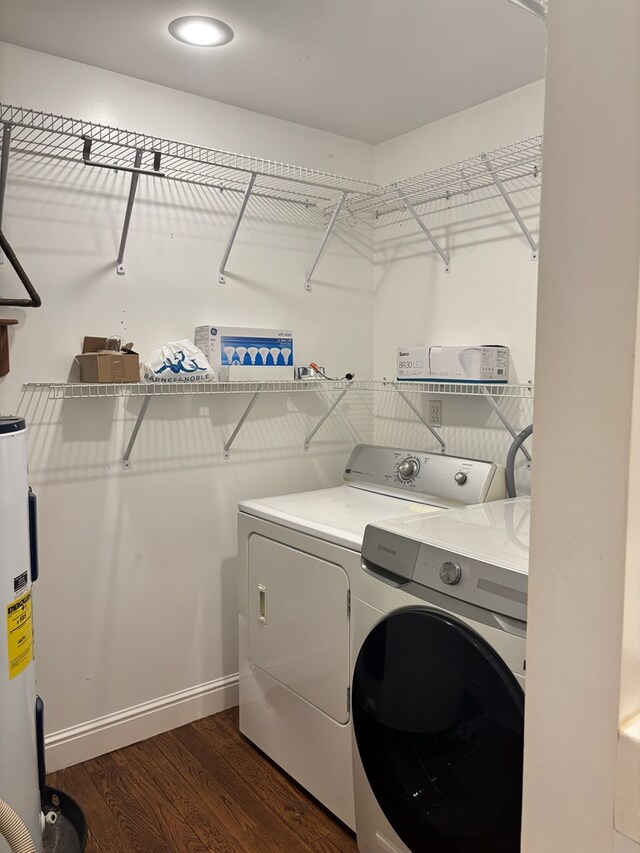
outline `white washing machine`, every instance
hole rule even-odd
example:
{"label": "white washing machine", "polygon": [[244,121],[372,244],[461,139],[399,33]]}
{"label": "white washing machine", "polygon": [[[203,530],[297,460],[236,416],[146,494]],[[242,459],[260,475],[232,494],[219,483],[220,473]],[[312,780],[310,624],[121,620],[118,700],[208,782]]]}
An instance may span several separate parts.
{"label": "white washing machine", "polygon": [[346,824],[355,828],[351,747],[351,709],[350,696],[352,649],[351,601],[359,578],[362,540],[367,523],[401,515],[412,518],[480,501],[505,497],[504,468],[493,463],[436,454],[359,444],[353,450],[345,470],[343,487],[248,501],[239,505],[239,609],[240,731]]}
{"label": "white washing machine", "polygon": [[362,571],[354,604],[354,664],[352,688],[352,719],[357,848],[364,853],[518,853],[520,845],[529,532],[529,498],[517,498],[416,519],[400,519],[367,526],[363,542]]}

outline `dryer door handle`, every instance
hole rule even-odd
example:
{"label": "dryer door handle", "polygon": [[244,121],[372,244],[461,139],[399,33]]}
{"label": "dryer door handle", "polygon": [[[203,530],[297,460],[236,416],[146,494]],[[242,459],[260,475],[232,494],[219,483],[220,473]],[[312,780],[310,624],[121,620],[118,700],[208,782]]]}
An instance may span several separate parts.
{"label": "dryer door handle", "polygon": [[257,585],[258,593],[258,604],[259,602],[258,611],[259,612],[258,621],[263,624],[266,624],[267,620],[267,612],[266,607],[267,603],[266,598],[266,586],[260,583]]}

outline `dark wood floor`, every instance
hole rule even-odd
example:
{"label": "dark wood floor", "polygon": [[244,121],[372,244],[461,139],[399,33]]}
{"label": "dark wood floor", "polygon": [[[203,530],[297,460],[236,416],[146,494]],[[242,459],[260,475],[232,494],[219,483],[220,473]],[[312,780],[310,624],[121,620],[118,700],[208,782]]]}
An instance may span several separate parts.
{"label": "dark wood floor", "polygon": [[239,734],[236,708],[50,775],[47,783],[70,794],[83,808],[90,830],[86,853],[250,853],[254,851],[345,853],[358,850],[353,835]]}

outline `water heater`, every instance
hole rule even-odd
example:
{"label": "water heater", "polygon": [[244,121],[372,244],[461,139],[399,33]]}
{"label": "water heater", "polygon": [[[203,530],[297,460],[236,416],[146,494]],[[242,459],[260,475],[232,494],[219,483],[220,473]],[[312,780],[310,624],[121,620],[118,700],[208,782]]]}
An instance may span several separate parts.
{"label": "water heater", "polygon": [[[25,421],[17,417],[0,417],[0,603],[2,624],[0,628],[0,798],[6,801],[24,822],[34,841],[38,853],[42,850],[42,837],[40,792],[44,767],[42,736],[42,707],[36,695],[32,609],[32,587],[38,573],[35,495],[30,492],[27,475],[26,430]],[[7,853],[10,845],[0,836],[0,853]]]}

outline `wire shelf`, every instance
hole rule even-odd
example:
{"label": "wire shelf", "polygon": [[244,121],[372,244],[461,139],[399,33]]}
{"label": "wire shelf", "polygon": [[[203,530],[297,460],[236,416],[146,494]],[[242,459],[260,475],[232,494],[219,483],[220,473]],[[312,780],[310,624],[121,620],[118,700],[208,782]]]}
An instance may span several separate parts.
{"label": "wire shelf", "polygon": [[26,392],[47,394],[50,399],[87,399],[121,397],[139,397],[182,396],[210,394],[273,393],[311,391],[326,391],[350,389],[368,390],[362,387],[373,383],[359,382],[312,380],[307,381],[287,380],[259,382],[254,381],[218,382],[182,382],[178,381],[162,383],[150,382],[128,383],[26,383],[22,390]]}
{"label": "wire shelf", "polygon": [[378,218],[405,209],[405,199],[417,206],[440,200],[448,201],[460,197],[475,202],[485,192],[495,189],[488,165],[505,185],[526,178],[536,181],[541,174],[542,154],[542,136],[535,137],[383,186],[371,182],[256,157],[175,141],[100,124],[17,106],[0,104],[0,123],[11,126],[10,152],[19,157],[39,157],[82,164],[85,139],[92,139],[91,162],[131,170],[137,151],[141,152],[140,168],[153,175],[154,156],[160,154],[159,178],[243,194],[253,173],[257,176],[251,197],[277,200],[317,208],[327,215],[336,208],[343,193],[348,194],[338,220],[361,216]]}
{"label": "wire shelf", "polygon": [[488,394],[493,397],[516,398],[528,399],[533,397],[534,387],[532,383],[515,385],[493,383],[489,384],[428,381],[424,382],[408,381],[382,382],[385,390],[402,391],[406,393],[413,392],[435,396],[446,395],[458,395],[482,397]]}
{"label": "wire shelf", "polygon": [[342,391],[346,390],[361,391],[382,391],[426,394],[433,395],[463,395],[481,397],[488,393],[494,397],[506,397],[529,398],[533,397],[533,384],[517,385],[427,382],[402,382],[382,380],[325,381],[321,380],[292,380],[287,381],[247,382],[228,382],[106,383],[27,383],[23,385],[23,392],[35,394],[46,394],[49,399],[55,400],[130,397],[184,396],[208,394],[281,393]]}
{"label": "wire shelf", "polygon": [[152,398],[211,394],[220,395],[251,394],[248,404],[223,448],[223,460],[229,460],[231,448],[259,397],[264,393],[339,392],[304,442],[304,450],[308,452],[311,441],[348,392],[381,391],[399,393],[440,444],[441,452],[446,452],[445,442],[436,430],[428,424],[421,412],[410,401],[407,395],[411,393],[434,395],[468,395],[487,399],[504,425],[515,438],[516,432],[498,406],[496,398],[532,398],[533,385],[487,385],[437,382],[425,383],[367,380],[348,381],[294,380],[258,382],[179,382],[157,383],[28,383],[23,386],[23,393],[44,394],[51,400],[118,398],[142,397],[142,402],[122,460],[124,470],[131,470],[131,454]]}
{"label": "wire shelf", "polygon": [[406,209],[405,199],[415,207],[434,202],[458,200],[477,201],[488,193],[495,196],[495,183],[492,172],[506,185],[516,182],[522,183],[524,179],[537,184],[542,172],[542,136],[537,136],[445,166],[403,179],[380,188],[375,198],[354,199],[350,204],[349,215],[370,213],[377,218]]}
{"label": "wire shelf", "polygon": [[136,151],[142,151],[141,168],[152,171],[154,155],[161,154],[160,171],[166,179],[238,192],[244,191],[251,173],[258,175],[254,195],[308,205],[331,207],[342,192],[364,199],[375,196],[379,190],[378,185],[357,179],[256,157],[166,139],[77,119],[0,103],[0,123],[12,126],[11,151],[17,154],[39,156],[83,164],[83,149],[86,138],[92,139],[91,157],[93,161],[125,169],[133,167]]}

